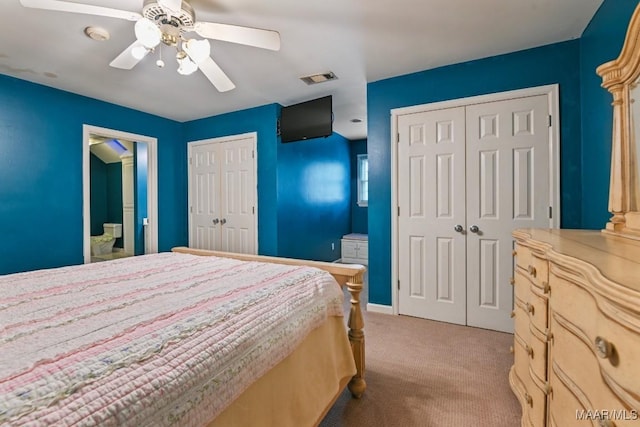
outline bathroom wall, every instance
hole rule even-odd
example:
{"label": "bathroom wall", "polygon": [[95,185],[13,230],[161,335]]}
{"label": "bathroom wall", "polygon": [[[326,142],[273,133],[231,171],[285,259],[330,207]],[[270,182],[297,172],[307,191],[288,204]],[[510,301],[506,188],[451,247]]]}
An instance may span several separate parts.
{"label": "bathroom wall", "polygon": [[367,154],[367,139],[363,139],[350,142],[351,172],[351,232],[366,234],[368,233],[368,208],[359,206],[357,203],[357,156],[360,154]]}

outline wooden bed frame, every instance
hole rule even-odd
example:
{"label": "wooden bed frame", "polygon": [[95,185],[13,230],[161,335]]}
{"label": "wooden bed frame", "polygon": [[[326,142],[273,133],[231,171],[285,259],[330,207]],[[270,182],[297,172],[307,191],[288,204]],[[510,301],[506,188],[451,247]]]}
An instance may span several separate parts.
{"label": "wooden bed frame", "polygon": [[244,254],[196,249],[185,247],[175,247],[171,251],[181,253],[205,256],[215,256],[250,261],[266,262],[289,265],[304,265],[318,268],[329,272],[341,286],[346,286],[351,296],[350,302],[351,306],[348,322],[348,335],[357,371],[348,384],[348,388],[354,398],[360,398],[364,393],[366,388],[365,375],[365,356],[364,323],[360,301],[360,294],[363,288],[363,276],[366,269],[363,265],[351,264],[343,264],[267,256]]}

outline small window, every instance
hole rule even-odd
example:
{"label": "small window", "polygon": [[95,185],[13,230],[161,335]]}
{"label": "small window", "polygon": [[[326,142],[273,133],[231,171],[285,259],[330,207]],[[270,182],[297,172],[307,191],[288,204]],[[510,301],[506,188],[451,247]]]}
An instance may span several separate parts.
{"label": "small window", "polygon": [[368,158],[366,154],[362,154],[357,156],[357,202],[358,206],[363,207],[368,207]]}

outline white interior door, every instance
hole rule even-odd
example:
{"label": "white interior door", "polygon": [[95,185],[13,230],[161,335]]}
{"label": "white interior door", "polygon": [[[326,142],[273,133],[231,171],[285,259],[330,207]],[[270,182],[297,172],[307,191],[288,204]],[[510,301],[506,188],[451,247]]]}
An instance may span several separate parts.
{"label": "white interior door", "polygon": [[467,225],[467,325],[509,332],[513,331],[513,323],[509,315],[513,306],[513,289],[509,282],[513,269],[511,252],[513,248],[511,233],[514,228],[531,227],[549,227],[549,120],[548,99],[546,95],[528,97],[473,105],[466,107],[467,117]]}
{"label": "white interior door", "polygon": [[217,138],[189,144],[189,162],[190,246],[195,248],[257,254],[256,169],[255,153],[256,141],[255,133],[233,137]]}
{"label": "white interior door", "polygon": [[134,170],[134,161],[133,154],[129,154],[121,158],[122,174],[122,191],[123,213],[123,241],[124,251],[130,255],[135,255],[135,241],[134,237],[135,219],[134,180],[135,175]]}
{"label": "white interior door", "polygon": [[513,290],[509,282],[513,269],[511,252],[513,247],[511,233],[514,228],[529,227],[549,227],[550,187],[550,171],[549,94],[514,97],[506,100],[474,103],[453,108],[428,109],[397,115],[397,199],[398,207],[397,240],[398,313],[509,332],[514,328],[509,315],[513,304]]}
{"label": "white interior door", "polygon": [[220,171],[218,143],[208,143],[191,146],[190,167],[191,198],[190,233],[190,246],[198,249],[221,250],[221,236],[219,224],[221,213],[219,205]]}
{"label": "white interior door", "polygon": [[256,253],[255,246],[255,229],[254,225],[255,205],[255,183],[253,138],[244,138],[219,144],[222,156],[221,165],[221,195],[224,199],[221,205],[222,215],[220,219],[222,234],[222,241],[221,250],[240,253]]}
{"label": "white interior door", "polygon": [[460,107],[399,116],[398,169],[399,220],[398,224],[399,298],[400,313],[420,317],[460,324],[466,324],[466,304],[465,273],[466,255],[464,230],[465,226],[465,107]]}

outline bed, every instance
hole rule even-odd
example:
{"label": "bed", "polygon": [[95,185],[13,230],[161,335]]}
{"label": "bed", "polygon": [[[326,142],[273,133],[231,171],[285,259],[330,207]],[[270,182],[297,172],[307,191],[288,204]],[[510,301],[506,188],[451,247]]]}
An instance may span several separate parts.
{"label": "bed", "polygon": [[[189,426],[317,426],[346,385],[356,398],[365,392],[363,319],[359,303],[364,267],[359,266],[178,248],[170,252],[97,263],[0,276],[0,423],[14,426],[64,425]],[[343,293],[340,285],[347,287],[351,295],[348,334],[343,317]]]}

